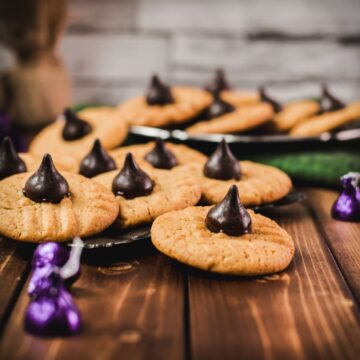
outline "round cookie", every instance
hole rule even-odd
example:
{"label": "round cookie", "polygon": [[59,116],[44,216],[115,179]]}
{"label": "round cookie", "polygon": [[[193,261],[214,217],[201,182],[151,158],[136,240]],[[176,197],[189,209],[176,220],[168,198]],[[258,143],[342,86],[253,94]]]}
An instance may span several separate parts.
{"label": "round cookie", "polygon": [[[146,154],[152,150],[155,146],[155,142],[148,142],[150,143],[133,145],[118,148],[109,152],[110,156],[112,156],[116,163],[119,168],[123,165],[125,157],[127,153],[131,152],[137,161],[140,163],[146,162],[147,165],[151,166],[144,158]],[[185,145],[166,142],[165,144],[166,148],[170,150],[175,156],[180,166],[181,165],[186,165],[192,163],[202,163],[206,160],[206,156],[200,152],[193,149]]]}
{"label": "round cookie", "polygon": [[211,103],[212,99],[211,95],[204,90],[193,87],[176,86],[171,88],[171,92],[174,99],[174,103],[163,105],[148,105],[145,96],[140,96],[126,101],[118,105],[118,108],[121,113],[131,125],[137,125],[155,127],[164,127],[176,124],[182,124],[192,119]]}
{"label": "round cookie", "polygon": [[61,174],[68,180],[71,196],[63,198],[58,204],[46,202],[37,203],[22,194],[27,179],[33,174],[27,173],[16,174],[5,179],[0,182],[0,234],[13,239],[27,242],[66,241],[78,236],[86,237],[100,232],[112,224],[118,213],[118,206],[115,196],[101,185],[80,175],[65,172]]}
{"label": "round cookie", "polygon": [[309,117],[314,115],[319,112],[320,108],[319,102],[312,100],[304,99],[306,100],[301,100],[290,102],[284,106],[282,110],[274,116],[274,118],[271,122],[271,126],[273,126],[274,130],[281,132],[285,132],[290,130],[290,129],[308,119]]}
{"label": "round cookie", "polygon": [[210,231],[205,224],[205,218],[211,207],[189,207],[182,210],[169,212],[157,218],[154,222],[151,229],[151,238],[154,245],[158,250],[170,257],[188,265],[204,270],[224,274],[248,276],[269,274],[281,271],[288,266],[294,255],[294,244],[290,235],[272,220],[248,210],[252,223],[252,229],[251,233],[238,236],[229,236],[222,232],[216,233]]}
{"label": "round cookie", "polygon": [[[155,183],[153,191],[148,196],[142,196],[131,199],[126,199],[122,196],[117,196],[119,212],[117,223],[121,228],[126,228],[146,223],[149,223],[162,214],[169,211],[183,208],[194,205],[198,202],[201,196],[201,189],[197,180],[185,166],[178,166],[170,170],[166,170],[154,169],[149,167],[143,168]],[[113,180],[119,171],[118,170],[98,175],[92,179],[103,185],[108,189],[111,189]]]}
{"label": "round cookie", "polygon": [[344,108],[336,111],[326,112],[320,115],[311,117],[291,129],[290,134],[292,136],[317,136],[325,132],[333,130],[341,126],[351,122],[360,118],[360,100],[355,102],[351,103]]}
{"label": "round cookie", "polygon": [[254,92],[247,91],[233,90],[224,90],[222,91],[221,92],[221,98],[235,107],[241,107],[255,104],[259,102],[260,100],[259,94],[258,94]]}
{"label": "round cookie", "polygon": [[282,171],[274,167],[248,161],[241,161],[240,164],[242,175],[240,180],[231,179],[229,180],[220,180],[206,177],[203,173],[204,164],[191,164],[194,173],[199,179],[202,189],[202,196],[204,201],[211,204],[216,204],[220,202],[228,191],[230,185],[235,184],[238,188],[241,197],[241,201],[244,206],[253,206],[271,202],[281,199],[289,193],[292,187],[291,179]]}
{"label": "round cookie", "polygon": [[239,108],[234,111],[213,119],[199,122],[187,128],[186,131],[191,134],[221,134],[245,132],[246,131],[261,125],[270,120],[274,114],[272,106],[264,102]]}
{"label": "round cookie", "polygon": [[[58,155],[53,157],[54,163],[57,169],[61,171],[74,172],[74,173],[78,172],[78,163],[73,157],[67,156],[62,156]],[[36,171],[42,161],[42,157],[29,153],[19,153],[20,158],[25,162],[28,172]]]}
{"label": "round cookie", "polygon": [[82,110],[77,113],[78,117],[86,121],[92,126],[92,130],[85,136],[77,140],[64,140],[62,133],[64,125],[64,118],[60,117],[57,121],[43,129],[33,140],[28,151],[41,156],[45,153],[49,153],[54,156],[63,155],[75,157],[79,162],[91,149],[96,138],[99,139],[105,149],[113,149],[124,141],[127,135],[128,127],[122,116],[116,109],[108,107],[95,107]]}

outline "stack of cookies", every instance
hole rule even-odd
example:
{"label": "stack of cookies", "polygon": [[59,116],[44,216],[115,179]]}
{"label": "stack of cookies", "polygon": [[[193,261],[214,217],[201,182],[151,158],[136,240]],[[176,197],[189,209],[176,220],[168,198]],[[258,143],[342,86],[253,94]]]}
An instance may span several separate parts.
{"label": "stack of cookies", "polygon": [[[242,275],[256,275],[280,271],[287,267],[294,255],[294,245],[290,236],[274,222],[246,208],[271,202],[286,196],[292,186],[291,181],[286,174],[275,168],[246,161],[238,162],[224,139],[209,158],[197,151],[181,144],[164,143],[160,138],[152,143],[118,147],[126,138],[128,123],[124,111],[110,108],[98,107],[84,110],[77,113],[67,110],[57,121],[40,132],[31,143],[29,153],[17,153],[9,138],[4,139],[0,147],[0,235],[23,242],[67,241],[79,236],[85,238],[101,232],[110,227],[119,232],[145,224],[152,224],[151,233],[153,244],[163,253],[189,265],[215,272]],[[196,115],[211,103],[211,96],[206,91],[189,88],[179,88],[172,91],[155,77],[146,99],[138,99],[127,107],[126,114],[132,111],[148,115],[137,118],[146,119],[153,124],[171,120],[175,123]],[[233,94],[232,102],[252,102],[257,100],[250,95],[238,95],[237,99]],[[216,100],[222,102],[222,96]]]}
{"label": "stack of cookies", "polygon": [[171,88],[163,82],[156,76],[152,78],[146,94],[129,100],[119,104],[118,108],[130,125],[138,125],[151,127],[184,129],[191,135],[212,134],[285,134],[298,137],[317,136],[324,132],[341,130],[343,126],[354,123],[360,119],[360,100],[347,104],[338,99],[323,85],[320,99],[302,99],[282,104],[268,95],[262,86],[257,93],[235,90],[230,86],[223,71],[218,70],[213,81],[203,89],[192,87],[183,87],[175,86]]}

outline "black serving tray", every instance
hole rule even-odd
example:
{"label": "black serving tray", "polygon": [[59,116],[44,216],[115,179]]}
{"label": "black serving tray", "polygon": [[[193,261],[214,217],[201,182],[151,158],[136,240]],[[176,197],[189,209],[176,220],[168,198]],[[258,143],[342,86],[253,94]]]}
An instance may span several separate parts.
{"label": "black serving tray", "polygon": [[195,135],[186,133],[184,130],[171,130],[141,126],[133,126],[129,129],[133,142],[145,142],[159,137],[165,140],[186,144],[207,154],[213,152],[217,144],[224,138],[231,146],[232,150],[237,154],[257,154],[267,152],[284,152],[310,150],[318,150],[342,148],[352,148],[360,143],[360,127],[350,128],[346,128],[340,131],[332,133],[327,131],[319,136],[303,137],[292,137],[288,135],[267,135],[217,134],[213,134]]}
{"label": "black serving tray", "polygon": [[[125,245],[136,242],[147,241],[150,239],[150,232],[151,224],[123,231],[115,230],[111,229],[84,240],[84,248],[90,250],[102,248],[110,248],[116,246]],[[304,194],[299,191],[291,191],[286,197],[274,202],[252,207],[253,211],[260,212],[265,211],[299,202],[301,202],[304,198]]]}

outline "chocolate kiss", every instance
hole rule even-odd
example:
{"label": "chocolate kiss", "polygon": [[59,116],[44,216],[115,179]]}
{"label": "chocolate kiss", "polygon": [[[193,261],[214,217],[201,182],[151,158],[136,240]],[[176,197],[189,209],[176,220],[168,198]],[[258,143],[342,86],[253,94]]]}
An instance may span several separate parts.
{"label": "chocolate kiss", "polygon": [[92,131],[92,126],[87,122],[79,118],[74,112],[69,109],[65,109],[64,114],[65,120],[65,124],[63,128],[62,135],[63,139],[67,141],[71,141],[80,139]]}
{"label": "chocolate kiss", "polygon": [[174,99],[171,92],[170,87],[160,81],[159,77],[157,75],[153,75],[151,80],[150,85],[147,91],[146,96],[146,100],[148,105],[163,105],[170,104],[174,102]]}
{"label": "chocolate kiss", "polygon": [[80,169],[79,173],[84,176],[90,178],[102,173],[117,169],[116,164],[112,157],[108,154],[102,146],[100,140],[96,139],[92,148],[89,154],[84,157],[80,165]]}
{"label": "chocolate kiss", "polygon": [[58,172],[54,165],[50,154],[45,154],[39,168],[33,175],[29,177],[25,184],[25,188],[23,190],[23,194],[35,202],[43,202],[58,203],[65,197],[70,196],[69,185],[65,178]]}
{"label": "chocolate kiss", "polygon": [[212,93],[220,92],[222,91],[231,89],[231,87],[228,82],[226,78],[225,73],[223,69],[217,69],[215,73],[215,75],[214,79],[210,84],[205,87],[206,90]]}
{"label": "chocolate kiss", "polygon": [[251,232],[251,217],[240,201],[237,185],[232,185],[225,197],[221,202],[208,211],[205,221],[206,225],[209,230],[216,233],[221,232],[231,236],[239,236]]}
{"label": "chocolate kiss", "polygon": [[203,119],[210,119],[215,118],[234,111],[235,109],[232,105],[221,99],[220,95],[221,94],[217,91],[213,93],[213,101],[210,106],[205,109],[202,115]]}
{"label": "chocolate kiss", "polygon": [[321,112],[328,112],[337,111],[342,109],[346,107],[345,103],[340,100],[330,93],[330,92],[325,84],[322,84],[322,89],[321,108]]}
{"label": "chocolate kiss", "polygon": [[144,159],[156,168],[163,169],[170,169],[178,165],[177,159],[173,153],[166,146],[164,142],[161,138],[156,138],[155,145],[153,149],[145,155]]}
{"label": "chocolate kiss", "polygon": [[279,102],[267,95],[267,94],[264,87],[260,87],[259,89],[259,93],[261,101],[269,103],[273,108],[274,112],[277,113],[281,111],[282,110],[282,106]]}
{"label": "chocolate kiss", "polygon": [[127,199],[132,199],[137,197],[149,195],[152,191],[154,186],[154,182],[138,165],[135,161],[132,154],[129,152],[126,156],[123,168],[122,168],[118,174],[114,179],[112,185],[112,190],[115,195],[119,195],[124,197]]}
{"label": "chocolate kiss", "polygon": [[12,141],[10,137],[5,137],[2,142],[0,148],[0,180],[15,174],[20,173],[28,171],[24,162],[18,155],[13,145]]}
{"label": "chocolate kiss", "polygon": [[241,171],[239,162],[234,156],[225,140],[226,139],[222,139],[215,151],[208,159],[204,167],[204,175],[209,178],[217,179],[222,180],[226,180],[233,179],[240,180],[241,176]]}

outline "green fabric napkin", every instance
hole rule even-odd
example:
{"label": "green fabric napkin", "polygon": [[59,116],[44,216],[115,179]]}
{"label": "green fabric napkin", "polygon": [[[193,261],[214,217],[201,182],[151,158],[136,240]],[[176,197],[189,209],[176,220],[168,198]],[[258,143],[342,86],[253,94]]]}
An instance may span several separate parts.
{"label": "green fabric napkin", "polygon": [[340,186],[339,178],[349,171],[360,172],[360,151],[339,151],[327,152],[315,151],[313,152],[294,153],[284,154],[274,154],[258,155],[251,157],[251,160],[278,167],[284,171],[295,180],[305,181],[311,183],[315,183],[330,186]]}

